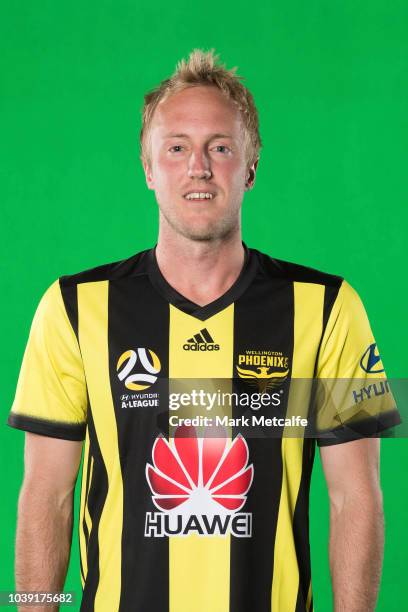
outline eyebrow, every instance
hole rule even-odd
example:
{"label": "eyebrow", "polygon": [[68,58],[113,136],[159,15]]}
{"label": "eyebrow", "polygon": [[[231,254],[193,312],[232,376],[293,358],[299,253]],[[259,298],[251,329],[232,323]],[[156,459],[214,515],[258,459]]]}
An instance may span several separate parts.
{"label": "eyebrow", "polygon": [[[189,138],[189,136],[188,135],[183,133],[178,133],[170,132],[166,134],[165,133],[164,138],[169,138],[173,137],[178,138]],[[216,139],[217,138],[233,138],[230,134],[216,133],[211,135],[210,140]]]}

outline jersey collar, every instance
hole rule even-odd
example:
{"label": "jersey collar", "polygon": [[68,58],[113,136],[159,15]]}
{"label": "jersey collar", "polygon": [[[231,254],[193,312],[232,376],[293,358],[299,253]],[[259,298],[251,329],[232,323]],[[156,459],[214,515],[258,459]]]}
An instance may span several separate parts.
{"label": "jersey collar", "polygon": [[244,264],[238,277],[232,286],[221,296],[212,302],[204,306],[197,305],[181,294],[169,284],[161,272],[157,263],[156,254],[156,246],[148,251],[148,271],[150,280],[154,287],[164,298],[167,301],[180,310],[198,319],[203,321],[213,316],[227,307],[237,300],[246,290],[253,280],[257,271],[257,259],[252,249],[248,249],[246,244],[242,242],[245,253]]}

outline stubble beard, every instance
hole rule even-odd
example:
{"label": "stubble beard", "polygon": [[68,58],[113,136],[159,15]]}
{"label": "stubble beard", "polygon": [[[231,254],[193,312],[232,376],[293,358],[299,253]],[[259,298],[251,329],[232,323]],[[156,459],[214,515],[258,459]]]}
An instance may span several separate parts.
{"label": "stubble beard", "polygon": [[228,237],[236,231],[240,229],[240,215],[239,211],[235,211],[215,221],[210,221],[203,227],[196,227],[186,224],[174,215],[170,214],[159,205],[161,214],[172,229],[177,233],[190,240],[200,242],[209,242],[222,240]]}

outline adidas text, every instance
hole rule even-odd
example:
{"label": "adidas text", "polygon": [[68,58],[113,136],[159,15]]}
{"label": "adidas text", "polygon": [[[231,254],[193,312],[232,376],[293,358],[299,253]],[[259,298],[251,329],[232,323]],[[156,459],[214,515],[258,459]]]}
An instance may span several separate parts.
{"label": "adidas text", "polygon": [[187,351],[216,351],[220,350],[220,346],[217,344],[187,344],[187,343],[183,345],[183,349]]}

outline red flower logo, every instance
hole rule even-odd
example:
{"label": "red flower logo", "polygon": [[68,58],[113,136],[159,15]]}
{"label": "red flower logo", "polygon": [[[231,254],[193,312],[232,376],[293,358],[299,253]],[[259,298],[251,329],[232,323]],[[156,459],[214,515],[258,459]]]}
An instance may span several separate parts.
{"label": "red flower logo", "polygon": [[174,439],[170,443],[162,436],[157,437],[154,443],[152,452],[153,464],[146,464],[146,477],[153,494],[153,502],[159,510],[170,512],[177,508],[176,513],[187,514],[231,514],[241,509],[246,501],[246,495],[252,483],[253,477],[253,465],[247,466],[249,455],[247,443],[239,433],[231,443],[223,429],[219,437],[197,437],[195,427],[180,426],[176,430]]}

